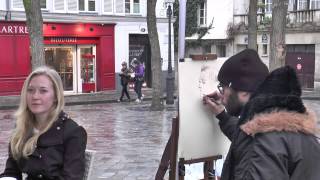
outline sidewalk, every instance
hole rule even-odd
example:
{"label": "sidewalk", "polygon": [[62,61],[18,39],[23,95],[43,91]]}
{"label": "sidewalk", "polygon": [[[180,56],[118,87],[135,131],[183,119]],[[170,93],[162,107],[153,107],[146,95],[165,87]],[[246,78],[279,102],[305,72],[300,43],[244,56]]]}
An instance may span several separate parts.
{"label": "sidewalk", "polygon": [[[120,96],[121,92],[114,90],[107,90],[109,91],[104,91],[93,93],[73,94],[69,95],[65,95],[65,99],[66,105],[74,105],[87,104],[104,103],[117,102],[117,100]],[[20,96],[0,96],[0,109],[7,109],[16,108],[18,105]],[[320,100],[320,91],[318,90],[315,90],[311,91],[303,91],[302,95],[302,99],[311,100]],[[145,100],[150,100],[152,97],[152,89],[150,88],[143,88],[142,91]],[[133,100],[136,99],[136,94],[131,88],[129,91],[130,95]]]}
{"label": "sidewalk", "polygon": [[[87,104],[104,103],[117,102],[117,98],[118,100],[121,92],[114,90],[109,90],[107,91],[103,91],[94,93],[90,93],[74,94],[65,95],[65,101],[66,105],[74,105]],[[0,109],[9,109],[18,107],[20,99],[20,96],[0,96]],[[142,90],[142,94],[144,94],[144,99],[149,101],[152,97],[152,89],[150,88],[143,88]],[[132,89],[128,90],[133,101],[136,99],[136,94]],[[124,99],[126,98],[125,96]]]}
{"label": "sidewalk", "polygon": [[311,100],[320,100],[320,90],[312,90],[308,91],[306,90],[304,91],[303,91],[302,95],[302,99]]}

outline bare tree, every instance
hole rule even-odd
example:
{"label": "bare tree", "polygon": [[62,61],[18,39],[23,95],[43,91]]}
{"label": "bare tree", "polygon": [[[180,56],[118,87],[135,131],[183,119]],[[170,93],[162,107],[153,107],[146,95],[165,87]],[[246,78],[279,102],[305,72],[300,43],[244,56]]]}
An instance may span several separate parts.
{"label": "bare tree", "polygon": [[31,53],[32,59],[31,61],[32,65],[32,69],[36,69],[35,68],[45,64],[43,38],[43,20],[41,11],[40,0],[23,0],[26,16],[26,20],[29,33],[31,48]]}
{"label": "bare tree", "polygon": [[147,3],[147,21],[148,33],[151,49],[151,57],[152,79],[152,97],[151,110],[163,110],[164,106],[161,102],[161,89],[162,91],[161,82],[161,61],[160,48],[157,29],[156,22],[156,16],[155,11],[157,0],[148,0]]}
{"label": "bare tree", "polygon": [[272,26],[271,33],[270,46],[269,67],[270,71],[285,65],[286,49],[285,35],[286,21],[288,6],[288,0],[273,0],[272,5]]}
{"label": "bare tree", "polygon": [[249,10],[248,19],[248,48],[252,49],[257,50],[257,0],[250,0]]}

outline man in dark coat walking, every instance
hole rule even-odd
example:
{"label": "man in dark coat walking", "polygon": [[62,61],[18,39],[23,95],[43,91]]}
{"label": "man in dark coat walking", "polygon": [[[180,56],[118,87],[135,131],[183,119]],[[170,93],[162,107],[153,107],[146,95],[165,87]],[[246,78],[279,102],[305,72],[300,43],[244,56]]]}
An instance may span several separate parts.
{"label": "man in dark coat walking", "polygon": [[247,49],[230,58],[224,63],[219,72],[218,77],[219,83],[218,88],[220,92],[215,92],[204,97],[204,103],[209,107],[219,120],[219,124],[222,131],[232,142],[224,164],[222,173],[221,180],[299,180],[303,179],[310,180],[316,180],[320,179],[320,146],[316,137],[317,128],[315,115],[311,111],[306,109],[301,99],[301,88],[295,70],[288,66],[279,68],[269,74],[266,66],[260,59],[255,50]]}

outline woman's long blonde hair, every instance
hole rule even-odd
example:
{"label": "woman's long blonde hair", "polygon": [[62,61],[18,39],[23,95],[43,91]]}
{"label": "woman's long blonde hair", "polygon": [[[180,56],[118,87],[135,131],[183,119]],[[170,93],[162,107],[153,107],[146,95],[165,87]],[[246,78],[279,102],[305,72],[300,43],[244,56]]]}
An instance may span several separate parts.
{"label": "woman's long blonde hair", "polygon": [[[37,141],[40,135],[47,131],[57,119],[64,106],[64,92],[62,83],[61,79],[59,75],[55,70],[50,68],[46,66],[41,66],[33,71],[27,78],[25,81],[21,92],[20,103],[19,107],[15,114],[16,119],[17,119],[16,123],[16,127],[11,138],[10,143],[11,152],[14,159],[18,160],[22,157],[26,158],[33,153],[37,144]],[[49,113],[47,121],[48,123],[46,127],[38,133],[33,132],[36,122],[34,114],[30,111],[27,105],[27,91],[29,84],[33,77],[37,76],[39,75],[44,75],[48,77],[52,82],[55,95],[55,100],[56,100],[51,112]]]}

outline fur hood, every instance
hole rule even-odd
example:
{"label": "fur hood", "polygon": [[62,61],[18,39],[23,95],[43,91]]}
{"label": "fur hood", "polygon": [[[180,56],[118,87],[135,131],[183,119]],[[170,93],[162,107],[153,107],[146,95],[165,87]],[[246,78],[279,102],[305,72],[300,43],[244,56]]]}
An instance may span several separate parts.
{"label": "fur hood", "polygon": [[258,133],[262,133],[274,131],[300,132],[307,134],[316,134],[318,130],[316,126],[317,125],[315,113],[314,112],[306,111],[306,113],[300,113],[289,111],[283,110],[278,111],[273,111],[269,113],[264,113],[256,114],[251,120],[244,124],[240,128],[248,135],[253,136]]}
{"label": "fur hood", "polygon": [[260,85],[255,93],[253,93],[249,101],[245,106],[242,112],[239,123],[240,127],[246,134],[254,136],[255,134],[273,131],[279,131],[302,132],[308,134],[314,134],[317,132],[316,123],[316,117],[314,113],[307,111],[300,96],[301,96],[301,89],[295,70],[288,66],[285,66],[277,69],[270,73],[264,81]]}

